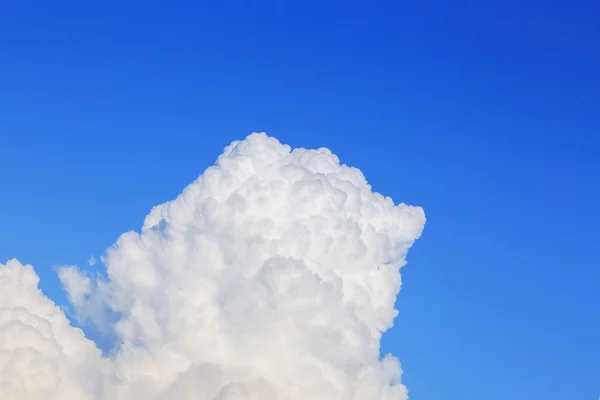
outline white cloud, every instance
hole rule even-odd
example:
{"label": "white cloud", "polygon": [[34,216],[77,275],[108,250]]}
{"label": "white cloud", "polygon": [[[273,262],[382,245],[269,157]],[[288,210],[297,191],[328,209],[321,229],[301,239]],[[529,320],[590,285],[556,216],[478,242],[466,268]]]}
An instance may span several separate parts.
{"label": "white cloud", "polygon": [[99,352],[93,343],[85,338],[82,331],[71,326],[62,311],[50,300],[41,293],[37,287],[39,279],[31,266],[21,264],[16,260],[12,260],[0,265],[0,397],[7,400],[18,399],[92,399],[97,385],[101,383],[100,376],[103,367]]}
{"label": "white cloud", "polygon": [[95,266],[97,262],[96,261],[95,257],[94,256],[90,256],[90,258],[88,260],[88,265],[93,267],[94,266]]}
{"label": "white cloud", "polygon": [[60,279],[67,292],[70,303],[77,306],[83,303],[91,291],[91,279],[80,272],[76,266],[67,266],[59,269],[58,272]]}
{"label": "white cloud", "polygon": [[216,163],[172,201],[153,208],[140,231],[123,233],[103,257],[108,279],[87,277],[74,267],[65,267],[58,272],[76,310],[102,326],[102,310],[119,313],[121,319],[112,327],[121,344],[109,357],[102,358],[95,345],[70,325],[62,312],[37,289],[37,278],[32,268],[12,261],[0,268],[0,393],[8,399],[90,399],[301,400],[398,400],[407,398],[398,361],[390,355],[380,360],[379,345],[381,334],[390,327],[395,316],[394,301],[400,286],[399,268],[405,264],[406,251],[420,235],[426,218],[421,208],[400,204],[373,192],[359,170],[345,166],[328,150],[291,149],[265,134],[254,134],[227,147]]}

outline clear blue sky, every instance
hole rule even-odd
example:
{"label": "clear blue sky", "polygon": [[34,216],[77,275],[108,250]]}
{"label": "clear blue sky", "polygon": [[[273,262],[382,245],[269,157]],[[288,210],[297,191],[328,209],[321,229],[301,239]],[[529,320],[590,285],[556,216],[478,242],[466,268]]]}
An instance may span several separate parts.
{"label": "clear blue sky", "polygon": [[465,400],[597,399],[600,392],[600,5],[597,1],[461,1],[447,2],[359,1],[149,2],[9,1],[0,2],[0,227],[0,260],[16,257],[37,267],[44,291],[59,303],[65,302],[52,266],[56,264],[85,263],[89,255],[98,255],[124,231],[138,229],[151,206],[173,198],[215,160],[225,145],[254,131],[264,131],[293,146],[331,148],[345,163],[361,168],[376,190],[397,200],[423,206],[429,218],[422,238],[409,254],[396,327],[384,337],[383,351],[391,351],[403,361],[405,381],[414,400],[456,399]]}

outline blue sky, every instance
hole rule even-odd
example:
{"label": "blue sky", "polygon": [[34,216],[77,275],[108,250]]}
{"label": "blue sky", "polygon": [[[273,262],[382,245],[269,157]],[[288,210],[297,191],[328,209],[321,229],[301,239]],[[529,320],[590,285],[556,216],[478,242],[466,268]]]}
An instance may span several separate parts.
{"label": "blue sky", "polygon": [[52,265],[85,263],[90,255],[100,255],[123,231],[138,229],[151,206],[171,199],[213,162],[226,144],[253,131],[264,131],[293,146],[331,148],[343,162],[360,168],[376,190],[397,200],[424,206],[428,219],[424,234],[409,254],[395,328],[385,335],[383,349],[400,357],[412,400],[595,399],[600,395],[600,210],[600,44],[599,3],[590,1],[525,2],[315,2],[162,2],[106,2],[94,4],[3,1],[0,5],[0,143],[3,158],[0,170],[0,261],[15,257],[36,267],[44,291],[58,303],[66,301]]}

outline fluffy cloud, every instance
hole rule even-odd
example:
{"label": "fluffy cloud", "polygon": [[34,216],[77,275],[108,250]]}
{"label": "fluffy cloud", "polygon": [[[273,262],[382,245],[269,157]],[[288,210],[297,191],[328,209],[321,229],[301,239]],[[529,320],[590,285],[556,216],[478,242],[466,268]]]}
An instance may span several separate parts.
{"label": "fluffy cloud", "polygon": [[[141,232],[124,232],[102,258],[107,278],[88,276],[72,265],[58,271],[75,311],[118,339],[118,346],[105,358],[80,330],[71,326],[60,309],[38,290],[36,272],[14,260],[0,266],[0,391],[5,399],[88,399],[301,400],[399,400],[407,398],[398,361],[392,356],[380,357],[380,335],[390,327],[395,316],[394,303],[401,284],[399,270],[405,263],[406,252],[422,231],[425,220],[422,208],[394,204],[392,200],[373,192],[360,171],[344,165],[328,150],[293,149],[264,134],[254,134],[227,147],[216,163],[172,201],[155,207],[145,219]],[[119,316],[113,324],[107,316]]]}
{"label": "fluffy cloud", "polygon": [[101,376],[104,365],[100,352],[93,343],[85,338],[82,331],[71,326],[62,311],[38,289],[38,277],[31,266],[23,265],[16,260],[11,260],[4,264],[0,264],[0,397],[7,400],[68,399],[93,399],[88,394],[97,392],[102,382]]}

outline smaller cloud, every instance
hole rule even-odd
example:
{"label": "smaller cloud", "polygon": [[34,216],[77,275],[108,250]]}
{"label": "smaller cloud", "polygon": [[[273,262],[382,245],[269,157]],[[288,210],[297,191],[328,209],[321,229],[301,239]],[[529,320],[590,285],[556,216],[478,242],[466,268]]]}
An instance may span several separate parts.
{"label": "smaller cloud", "polygon": [[89,257],[88,262],[89,266],[94,267],[92,266],[96,265],[96,260],[94,256],[90,256],[90,259]]}
{"label": "smaller cloud", "polygon": [[67,266],[58,269],[59,277],[67,292],[70,303],[77,307],[81,306],[86,298],[91,292],[91,282],[90,278],[81,273],[75,266]]}

